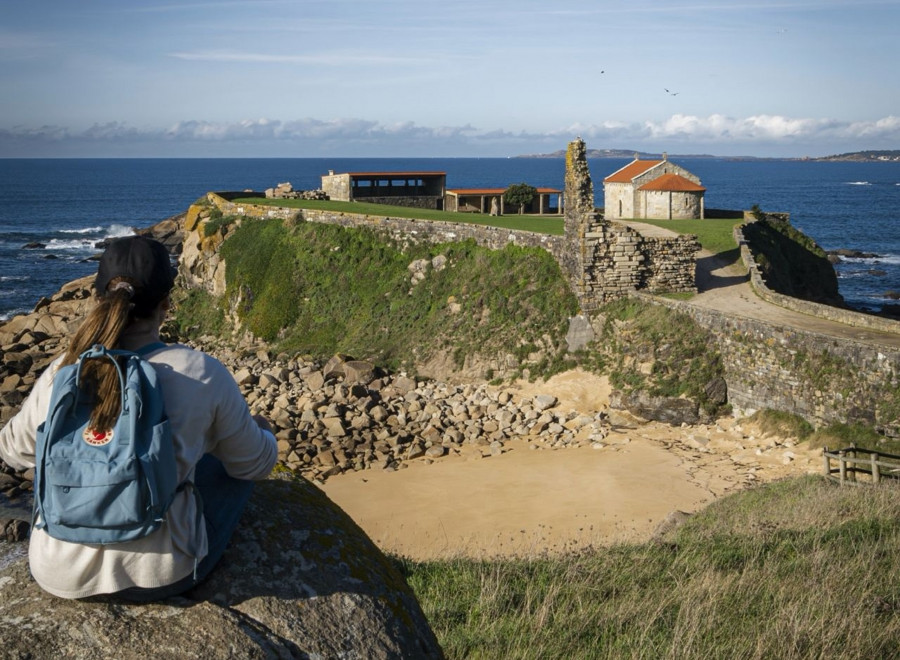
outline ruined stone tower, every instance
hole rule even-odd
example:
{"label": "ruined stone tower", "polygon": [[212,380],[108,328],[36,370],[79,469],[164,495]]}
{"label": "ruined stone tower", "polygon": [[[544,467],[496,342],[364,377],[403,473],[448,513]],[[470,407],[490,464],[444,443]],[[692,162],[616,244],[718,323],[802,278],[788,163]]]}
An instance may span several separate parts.
{"label": "ruined stone tower", "polygon": [[594,206],[593,186],[588,166],[584,141],[578,138],[567,145],[564,201],[565,215],[565,252],[560,262],[569,279],[583,311],[588,312],[609,301],[626,296],[633,291],[642,290],[653,292],[695,291],[695,254],[701,247],[692,235],[669,238],[652,238],[644,236],[627,225],[606,221]]}

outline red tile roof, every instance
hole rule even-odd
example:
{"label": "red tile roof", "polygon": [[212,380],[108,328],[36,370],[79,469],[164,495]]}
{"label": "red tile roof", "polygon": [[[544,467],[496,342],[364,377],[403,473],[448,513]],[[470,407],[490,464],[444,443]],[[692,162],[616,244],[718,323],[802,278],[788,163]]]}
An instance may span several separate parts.
{"label": "red tile roof", "polygon": [[644,173],[648,170],[664,162],[663,160],[636,160],[632,162],[603,180],[604,182],[617,183],[629,183],[636,177]]}
{"label": "red tile roof", "polygon": [[[501,195],[506,192],[506,188],[471,188],[469,189],[448,189],[447,192],[459,195]],[[563,192],[561,190],[552,188],[538,187],[536,189],[539,194],[558,194]]]}
{"label": "red tile roof", "polygon": [[669,173],[671,174],[665,174],[639,187],[638,190],[651,191],[693,192],[704,192],[706,188],[680,175]]}

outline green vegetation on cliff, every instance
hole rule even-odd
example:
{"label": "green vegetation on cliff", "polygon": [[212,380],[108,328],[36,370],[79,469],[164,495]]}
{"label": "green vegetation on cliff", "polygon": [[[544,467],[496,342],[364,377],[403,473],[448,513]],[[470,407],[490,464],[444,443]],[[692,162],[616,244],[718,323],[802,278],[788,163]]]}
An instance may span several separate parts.
{"label": "green vegetation on cliff", "polygon": [[835,272],[824,251],[810,238],[795,228],[787,221],[771,215],[764,215],[760,220],[745,225],[743,230],[744,236],[768,286],[775,291],[792,297],[833,305],[842,303]]}
{"label": "green vegetation on cliff", "polygon": [[610,384],[627,394],[639,390],[655,397],[686,397],[698,403],[706,412],[714,415],[720,413],[725,398],[716,399],[711,396],[713,382],[722,377],[724,370],[720,354],[714,349],[711,335],[688,316],[662,306],[650,305],[631,299],[623,299],[606,305],[600,312],[605,321],[600,343],[605,349],[610,367]]}
{"label": "green vegetation on cliff", "polygon": [[[577,303],[553,257],[544,250],[512,246],[496,251],[476,246],[473,241],[435,245],[399,244],[373,230],[301,222],[290,226],[280,221],[246,220],[239,225],[220,248],[227,265],[227,299],[247,329],[282,350],[324,357],[341,351],[393,368],[411,368],[442,352],[452,358],[459,369],[470,354],[490,358],[511,355],[520,360],[539,354],[533,367],[541,372],[562,359],[568,318],[577,312]],[[185,325],[204,325],[200,314],[195,312]]]}
{"label": "green vegetation on cliff", "polygon": [[777,482],[720,499],[659,540],[640,545],[616,545],[562,557],[480,560],[461,559],[420,563],[402,559],[403,568],[448,658],[884,658],[900,656],[900,591],[892,577],[900,560],[900,500],[895,487],[847,489],[813,476]]}
{"label": "green vegetation on cliff", "polygon": [[[479,247],[472,241],[434,245],[400,244],[372,229],[246,219],[238,223],[230,221],[230,234],[219,250],[227,263],[227,299],[214,302],[207,294],[194,291],[178,303],[175,324],[179,332],[189,337],[224,334],[226,308],[234,309],[244,327],[282,351],[327,358],[338,351],[371,360],[382,367],[411,369],[437,358],[456,371],[481,362],[481,377],[546,377],[579,363],[601,375],[610,372],[615,384],[627,391],[644,390],[654,396],[688,396],[713,413],[717,405],[707,402],[706,385],[722,373],[721,361],[707,333],[688,317],[668,309],[631,300],[614,303],[600,312],[607,320],[599,338],[587,351],[568,355],[565,339],[570,318],[578,312],[577,302],[555,259],[545,250],[510,245],[500,251]],[[497,374],[491,364],[503,366]]]}

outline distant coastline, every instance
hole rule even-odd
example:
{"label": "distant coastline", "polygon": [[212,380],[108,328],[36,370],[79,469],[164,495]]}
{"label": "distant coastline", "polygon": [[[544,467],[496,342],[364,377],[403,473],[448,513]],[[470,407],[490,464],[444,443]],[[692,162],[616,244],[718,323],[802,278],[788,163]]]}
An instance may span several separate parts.
{"label": "distant coastline", "polygon": [[[867,150],[819,157],[765,157],[743,156],[719,156],[707,154],[667,154],[671,159],[709,159],[732,160],[788,161],[835,162],[900,162],[900,150]],[[617,159],[638,157],[642,159],[662,159],[662,153],[654,153],[623,149],[587,149],[587,159],[612,158]],[[565,150],[558,150],[553,152],[540,154],[526,154],[517,156],[514,158],[565,158]]]}

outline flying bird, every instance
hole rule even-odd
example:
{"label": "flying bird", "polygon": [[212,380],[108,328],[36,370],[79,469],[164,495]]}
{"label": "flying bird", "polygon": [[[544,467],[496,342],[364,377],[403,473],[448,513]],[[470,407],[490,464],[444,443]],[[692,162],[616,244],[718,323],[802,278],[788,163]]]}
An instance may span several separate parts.
{"label": "flying bird", "polygon": [[669,90],[670,89],[664,88],[667,93],[673,96],[676,96],[680,93],[678,92],[672,92]]}

